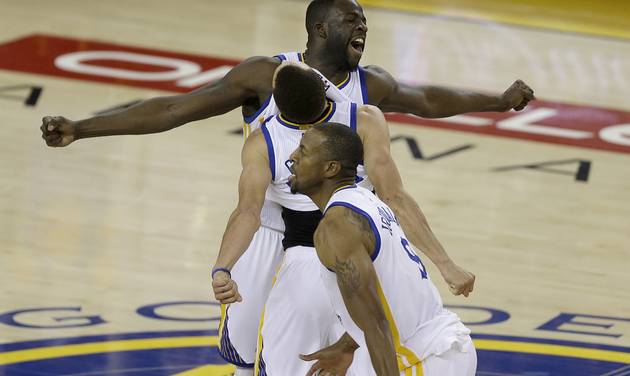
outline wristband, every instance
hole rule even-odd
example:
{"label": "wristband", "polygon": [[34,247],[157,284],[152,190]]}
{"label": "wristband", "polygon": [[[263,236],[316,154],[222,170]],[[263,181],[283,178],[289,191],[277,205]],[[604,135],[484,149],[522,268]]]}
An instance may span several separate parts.
{"label": "wristband", "polygon": [[230,278],[231,278],[231,274],[229,270],[225,268],[215,268],[212,270],[211,277],[213,280],[214,276],[217,272],[222,272],[220,271],[227,273]]}

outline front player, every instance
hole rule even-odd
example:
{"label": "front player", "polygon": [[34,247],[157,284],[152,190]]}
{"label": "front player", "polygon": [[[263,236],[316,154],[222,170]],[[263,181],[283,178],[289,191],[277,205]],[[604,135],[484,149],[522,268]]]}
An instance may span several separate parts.
{"label": "front player", "polygon": [[[359,348],[354,362],[359,366],[365,366],[370,358],[372,366],[355,372],[362,376],[378,375],[383,376],[414,375],[439,376],[474,376],[476,368],[476,353],[468,330],[456,315],[443,308],[439,293],[428,277],[425,267],[411,247],[396,217],[390,208],[369,191],[356,185],[356,169],[364,155],[361,138],[342,124],[324,123],[315,126],[305,133],[298,148],[291,156],[293,175],[290,181],[292,190],[309,196],[324,214],[315,235],[315,246],[322,265],[322,278],[335,309],[349,335]],[[321,366],[322,371],[335,373],[336,369],[325,369],[321,363],[313,366],[312,372]],[[341,341],[349,341],[346,335]]]}

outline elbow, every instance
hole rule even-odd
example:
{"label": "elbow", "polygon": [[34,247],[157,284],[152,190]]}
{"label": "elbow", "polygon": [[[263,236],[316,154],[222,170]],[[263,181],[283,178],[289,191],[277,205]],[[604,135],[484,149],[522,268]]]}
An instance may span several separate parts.
{"label": "elbow", "polygon": [[376,191],[379,198],[386,204],[391,208],[395,210],[404,207],[405,203],[405,199],[407,195],[402,189],[391,189],[382,191]]}
{"label": "elbow", "polygon": [[238,218],[242,221],[245,221],[257,227],[259,227],[261,223],[260,220],[261,207],[256,206],[252,205],[246,206],[238,206],[234,212],[233,217]]}

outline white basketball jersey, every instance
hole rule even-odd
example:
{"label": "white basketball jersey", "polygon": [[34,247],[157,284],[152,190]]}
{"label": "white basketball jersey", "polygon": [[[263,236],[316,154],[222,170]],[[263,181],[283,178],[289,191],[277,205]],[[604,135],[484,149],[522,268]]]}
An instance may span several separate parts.
{"label": "white basketball jersey", "polygon": [[[346,125],[356,131],[357,104],[349,102],[338,103],[329,101],[327,111],[317,123],[302,125],[290,122],[279,115],[274,116],[264,123],[261,128],[267,144],[270,166],[272,173],[272,181],[267,190],[266,199],[292,210],[301,211],[315,211],[319,209],[308,196],[301,194],[291,194],[288,182],[292,174],[289,168],[289,157],[297,148],[304,132],[314,124],[328,122],[334,122]],[[358,169],[358,184],[368,189],[373,189],[371,183],[365,174],[364,168],[360,165]]]}
{"label": "white basketball jersey", "polygon": [[[372,193],[360,187],[353,186],[340,189],[334,193],[326,206],[326,210],[335,206],[343,206],[367,218],[376,240],[375,248],[371,256],[378,279],[378,288],[380,299],[388,319],[396,348],[399,366],[401,370],[416,364],[430,353],[437,334],[443,331],[443,327],[459,321],[458,317],[444,309],[439,293],[429,278],[422,262],[411,247],[391,209]],[[322,277],[333,304],[346,330],[360,346],[366,346],[363,332],[352,320],[346,308],[337,284],[336,274],[322,266]]]}
{"label": "white basketball jersey", "polygon": [[[329,99],[336,102],[354,102],[360,105],[368,103],[367,89],[365,77],[365,72],[363,68],[359,67],[348,73],[347,78],[338,85],[333,84],[317,70],[313,68],[315,72],[319,74],[326,86],[326,94]],[[244,136],[246,137],[261,126],[264,121],[270,117],[278,114],[280,114],[272,95],[269,97],[253,115],[244,117]],[[303,53],[293,52],[283,53],[275,56],[282,61],[287,61],[304,62]]]}
{"label": "white basketball jersey", "polygon": [[[326,86],[326,94],[329,99],[336,102],[354,102],[358,104],[363,104],[367,103],[367,88],[365,78],[365,73],[362,67],[357,67],[354,71],[350,72],[346,80],[345,80],[337,86],[333,84],[319,72],[314,69],[321,77]],[[268,119],[280,113],[271,94],[268,98],[254,114],[250,116],[244,117],[244,126],[243,131],[245,139],[255,130],[259,128]],[[265,201],[261,211],[261,225],[278,231],[283,232],[285,228],[281,215],[281,209],[276,203]],[[302,53],[293,52],[276,55],[282,61],[286,60],[304,62]]]}

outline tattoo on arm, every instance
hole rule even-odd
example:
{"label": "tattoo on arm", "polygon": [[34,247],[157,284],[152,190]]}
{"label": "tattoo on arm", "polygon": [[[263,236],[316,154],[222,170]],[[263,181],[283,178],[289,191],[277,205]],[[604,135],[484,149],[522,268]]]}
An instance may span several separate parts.
{"label": "tattoo on arm", "polygon": [[337,275],[339,285],[341,289],[351,296],[359,289],[360,283],[360,274],[356,266],[352,260],[345,261],[341,260],[337,257],[335,257],[335,271]]}
{"label": "tattoo on arm", "polygon": [[364,235],[367,235],[367,239],[372,245],[375,241],[375,237],[371,227],[367,219],[362,215],[352,210],[346,210],[346,213],[348,221],[353,224],[360,228]]}

